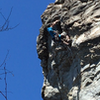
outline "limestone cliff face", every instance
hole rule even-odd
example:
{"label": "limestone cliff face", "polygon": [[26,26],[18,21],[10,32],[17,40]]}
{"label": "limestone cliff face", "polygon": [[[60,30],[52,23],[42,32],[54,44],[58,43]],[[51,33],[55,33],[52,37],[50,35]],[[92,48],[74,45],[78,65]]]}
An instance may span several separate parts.
{"label": "limestone cliff face", "polygon": [[[49,4],[44,12],[41,17],[43,25],[40,29],[40,33],[38,37],[37,38],[37,50],[38,56],[41,60],[41,65],[43,69],[44,81],[42,91],[42,96],[43,100],[100,100],[100,0],[56,0],[55,3]],[[47,27],[54,21],[57,19],[60,19],[60,23],[57,27],[59,32],[65,32],[69,35],[71,40],[72,40],[71,45],[72,46],[68,46],[62,43],[55,43],[51,38],[51,37],[47,31]]]}

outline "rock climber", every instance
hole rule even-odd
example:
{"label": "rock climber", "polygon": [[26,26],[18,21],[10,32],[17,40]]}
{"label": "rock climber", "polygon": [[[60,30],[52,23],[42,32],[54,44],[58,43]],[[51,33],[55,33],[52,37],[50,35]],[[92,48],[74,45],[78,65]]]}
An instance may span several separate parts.
{"label": "rock climber", "polygon": [[[70,39],[68,35],[60,34],[59,34],[57,30],[54,29],[54,26],[60,21],[58,20],[54,21],[50,26],[50,27],[47,28],[47,30],[51,36],[54,41],[56,42],[57,41],[62,42],[67,45],[69,45]],[[64,40],[64,38],[65,38],[65,39]]]}

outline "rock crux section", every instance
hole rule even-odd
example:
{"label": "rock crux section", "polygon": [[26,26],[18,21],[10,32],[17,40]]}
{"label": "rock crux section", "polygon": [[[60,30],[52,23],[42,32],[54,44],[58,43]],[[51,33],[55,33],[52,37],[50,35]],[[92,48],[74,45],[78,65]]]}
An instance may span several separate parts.
{"label": "rock crux section", "polygon": [[[38,37],[37,38],[37,51],[39,59],[41,59],[41,65],[43,69],[44,81],[41,94],[43,99],[44,100],[100,100],[100,0],[56,0],[55,2],[48,5],[47,8],[41,16],[42,23],[42,27],[40,29],[40,33]],[[66,32],[69,36],[72,41],[70,46],[68,46],[62,43],[58,42],[54,42],[51,37],[47,31],[47,27],[53,22],[59,18],[60,22],[57,27],[57,28],[59,32]]]}

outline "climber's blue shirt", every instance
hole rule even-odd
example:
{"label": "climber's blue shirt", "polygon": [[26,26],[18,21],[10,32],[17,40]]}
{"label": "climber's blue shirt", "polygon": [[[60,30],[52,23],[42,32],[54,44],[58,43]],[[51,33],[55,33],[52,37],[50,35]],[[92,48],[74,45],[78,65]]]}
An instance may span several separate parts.
{"label": "climber's blue shirt", "polygon": [[51,27],[48,27],[47,30],[52,37],[53,38],[55,38],[53,37],[57,34],[53,32],[55,30]]}

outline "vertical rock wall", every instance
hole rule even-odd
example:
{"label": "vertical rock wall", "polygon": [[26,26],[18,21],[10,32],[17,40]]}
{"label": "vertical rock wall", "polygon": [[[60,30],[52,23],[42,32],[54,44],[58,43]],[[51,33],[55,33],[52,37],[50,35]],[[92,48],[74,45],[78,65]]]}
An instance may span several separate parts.
{"label": "vertical rock wall", "polygon": [[[55,3],[49,4],[44,12],[41,16],[41,19],[43,24],[41,28],[40,29],[40,33],[38,37],[37,38],[37,51],[39,59],[41,59],[41,65],[43,69],[44,81],[42,91],[42,96],[43,100],[100,100],[100,1],[98,0],[56,0]],[[67,33],[72,41],[70,46],[68,46],[62,43],[58,42],[54,42],[51,38],[51,37],[47,31],[47,27],[53,22],[57,19],[60,19],[60,23],[57,27],[58,31]]]}

